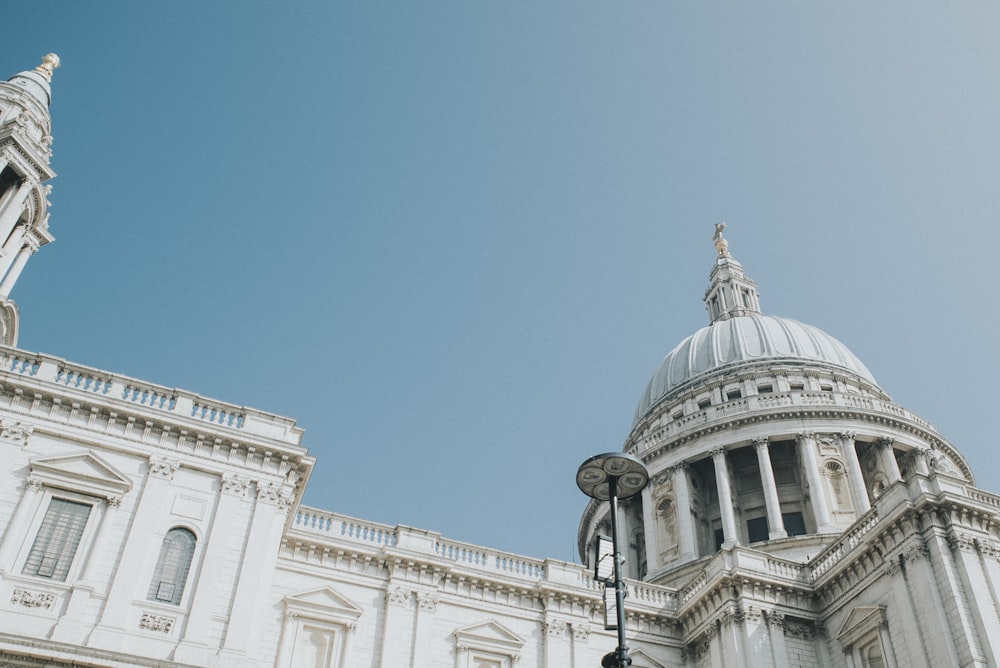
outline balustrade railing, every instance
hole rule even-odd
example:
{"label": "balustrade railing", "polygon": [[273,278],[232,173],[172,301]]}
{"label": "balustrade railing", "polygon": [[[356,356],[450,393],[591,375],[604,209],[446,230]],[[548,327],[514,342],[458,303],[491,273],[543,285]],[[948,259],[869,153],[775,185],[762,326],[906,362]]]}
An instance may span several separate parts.
{"label": "balustrade railing", "polygon": [[245,430],[252,419],[251,433],[258,430],[286,441],[298,442],[300,433],[291,419],[222,402],[207,399],[193,393],[157,385],[71,363],[61,359],[0,346],[0,372],[7,372],[54,383],[69,390],[109,397],[177,417],[193,419],[236,430]]}

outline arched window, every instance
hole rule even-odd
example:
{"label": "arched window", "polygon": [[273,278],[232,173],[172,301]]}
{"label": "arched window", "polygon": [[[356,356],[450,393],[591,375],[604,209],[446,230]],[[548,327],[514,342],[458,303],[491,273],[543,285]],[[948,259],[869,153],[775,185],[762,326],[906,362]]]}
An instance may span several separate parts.
{"label": "arched window", "polygon": [[196,541],[194,534],[188,529],[176,527],[168,531],[163,541],[147,597],[150,600],[179,605],[181,600],[192,560]]}

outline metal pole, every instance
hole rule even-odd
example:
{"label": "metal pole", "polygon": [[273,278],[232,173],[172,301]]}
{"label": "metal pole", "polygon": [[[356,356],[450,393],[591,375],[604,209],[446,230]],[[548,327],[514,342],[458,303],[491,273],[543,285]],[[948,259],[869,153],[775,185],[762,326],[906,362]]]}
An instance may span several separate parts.
{"label": "metal pole", "polygon": [[624,609],[625,587],[621,573],[621,567],[622,561],[618,525],[618,494],[617,485],[618,479],[615,475],[609,478],[611,514],[614,569],[614,580],[616,596],[616,605],[618,646],[616,650],[618,668],[626,668],[631,665],[625,632],[625,613]]}

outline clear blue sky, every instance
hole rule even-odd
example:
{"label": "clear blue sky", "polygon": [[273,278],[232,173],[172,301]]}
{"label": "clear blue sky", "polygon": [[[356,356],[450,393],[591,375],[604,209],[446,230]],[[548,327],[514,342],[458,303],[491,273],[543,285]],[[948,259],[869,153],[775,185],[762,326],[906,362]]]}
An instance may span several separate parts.
{"label": "clear blue sky", "polygon": [[713,258],[712,225],[725,219],[731,250],[760,286],[764,311],[815,324],[851,346],[895,400],[932,422],[967,455],[983,487],[1000,490],[994,419],[999,375],[996,255],[1000,232],[1000,4],[983,2],[813,3],[382,2],[78,3],[19,3],[6,11],[0,77],[34,67],[49,50],[63,58],[53,80],[54,165],[51,228],[58,240],[34,256],[12,295],[21,306],[21,347],[297,418],[318,461],[306,503],[372,520],[430,528],[452,538],[532,555],[575,559],[575,529],[586,500],[573,484],[576,467],[592,454],[621,448],[642,388],[664,354],[707,321],[701,300]]}

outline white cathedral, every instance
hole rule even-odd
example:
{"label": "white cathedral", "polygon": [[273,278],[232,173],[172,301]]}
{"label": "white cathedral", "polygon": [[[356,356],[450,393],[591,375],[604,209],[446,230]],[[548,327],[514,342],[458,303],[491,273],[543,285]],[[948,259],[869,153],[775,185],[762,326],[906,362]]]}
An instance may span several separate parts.
{"label": "white cathedral", "polygon": [[[593,500],[584,512],[577,535],[583,565],[511,554],[449,540],[432,531],[373,523],[300,504],[313,465],[295,421],[17,348],[18,308],[8,296],[32,253],[54,239],[48,230],[51,79],[59,58],[49,54],[40,66],[0,83],[0,507],[0,667],[592,668],[617,644],[615,632],[606,629],[602,585],[592,579],[593,539],[608,532],[609,506]],[[706,303],[711,322],[670,351],[642,393],[624,452],[642,459],[652,479],[642,493],[623,503],[620,532],[627,547],[626,632],[635,668],[695,667],[872,668],[998,666],[1000,654],[1000,496],[978,489],[964,457],[926,421],[894,403],[850,349],[813,326],[761,313],[756,286],[731,254],[719,225]]]}

